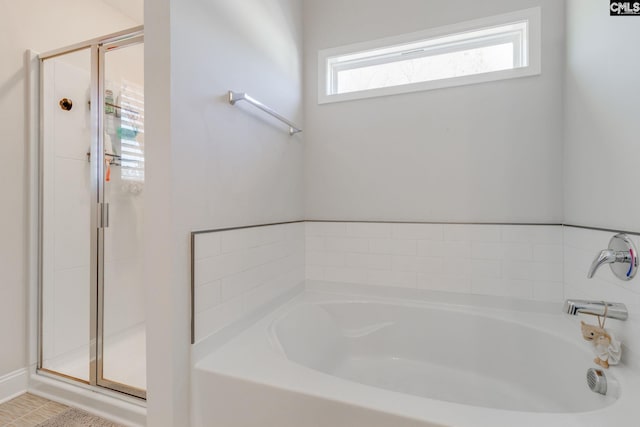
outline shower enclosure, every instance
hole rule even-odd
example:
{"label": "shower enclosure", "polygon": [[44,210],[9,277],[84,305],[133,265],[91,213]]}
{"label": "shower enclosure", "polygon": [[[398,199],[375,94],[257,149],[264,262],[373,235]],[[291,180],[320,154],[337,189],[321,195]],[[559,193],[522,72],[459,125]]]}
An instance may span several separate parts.
{"label": "shower enclosure", "polygon": [[142,398],[146,398],[145,335],[145,319],[142,280],[142,238],[141,225],[144,191],[144,95],[143,64],[144,52],[143,29],[139,27],[40,55],[39,241],[39,373],[117,391]]}

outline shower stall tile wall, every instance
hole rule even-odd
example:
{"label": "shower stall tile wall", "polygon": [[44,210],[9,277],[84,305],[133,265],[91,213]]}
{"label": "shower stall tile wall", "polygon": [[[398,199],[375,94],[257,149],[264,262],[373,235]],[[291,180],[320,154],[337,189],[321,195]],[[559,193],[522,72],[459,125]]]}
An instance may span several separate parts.
{"label": "shower stall tile wall", "polygon": [[[83,380],[89,380],[89,338],[90,264],[90,168],[87,159],[90,137],[89,95],[90,79],[89,51],[73,52],[66,60],[55,58],[43,68],[43,96],[47,101],[44,107],[44,131],[42,159],[43,172],[48,177],[43,182],[43,245],[42,249],[43,305],[43,366]],[[61,110],[57,101],[65,97],[74,100],[76,105],[69,111]]]}
{"label": "shower stall tile wall", "polygon": [[282,294],[301,284],[304,280],[304,222],[244,228],[232,230],[204,232],[194,234],[194,292],[195,338],[197,342],[231,324]]}
{"label": "shower stall tile wall", "polygon": [[401,287],[551,301],[560,301],[563,296],[563,265],[562,227],[557,225],[498,225],[336,222],[306,222],[306,278],[312,280]]}

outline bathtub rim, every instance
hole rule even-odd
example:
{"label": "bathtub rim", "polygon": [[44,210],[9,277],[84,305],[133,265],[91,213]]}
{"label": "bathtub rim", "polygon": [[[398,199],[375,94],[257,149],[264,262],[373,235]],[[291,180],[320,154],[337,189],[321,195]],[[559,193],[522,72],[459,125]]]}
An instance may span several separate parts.
{"label": "bathtub rim", "polygon": [[[533,420],[533,425],[560,426],[600,426],[604,419],[608,422],[619,418],[622,414],[635,408],[635,403],[626,389],[640,390],[640,381],[636,372],[625,366],[618,367],[620,387],[623,391],[618,399],[608,406],[591,411],[576,413],[547,413],[516,411],[479,407],[413,396],[360,384],[319,372],[303,366],[298,366],[275,352],[266,339],[265,328],[273,322],[274,316],[280,316],[293,305],[310,298],[331,298],[361,295],[362,287],[332,283],[316,282],[307,285],[305,291],[280,304],[263,318],[214,352],[201,359],[194,367],[194,375],[205,376],[209,374],[232,378],[321,399],[331,400],[367,410],[373,410],[426,422],[478,427],[478,417],[499,420],[509,418],[510,422],[493,421],[486,425],[496,426],[521,425],[523,417]],[[238,353],[237,340],[252,343],[257,337],[262,337],[259,353],[273,363],[269,368],[280,373],[288,374],[287,379],[274,380],[272,373],[266,375],[246,360],[247,355]],[[338,399],[325,389],[319,390],[310,386],[320,384],[324,387],[328,384],[348,389],[349,396]],[[483,297],[484,306],[504,306],[519,300]],[[531,308],[542,307],[543,311],[551,310],[548,314],[557,313],[554,309],[558,304],[532,302]],[[476,296],[454,296],[452,300],[477,300]],[[386,402],[400,396],[400,404]],[[371,286],[369,294],[380,294],[376,288]],[[391,291],[383,290],[385,301]],[[265,360],[259,360],[258,365],[264,365]],[[335,287],[340,287],[341,292],[336,292]],[[292,378],[302,379],[302,382],[292,380]],[[429,415],[424,414],[426,409],[430,411]],[[433,295],[433,291],[426,294]]]}

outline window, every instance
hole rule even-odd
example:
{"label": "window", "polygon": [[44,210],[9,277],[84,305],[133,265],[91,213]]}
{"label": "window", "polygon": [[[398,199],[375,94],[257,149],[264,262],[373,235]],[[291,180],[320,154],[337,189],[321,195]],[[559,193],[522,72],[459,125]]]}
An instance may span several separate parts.
{"label": "window", "polygon": [[382,40],[320,51],[319,56],[319,103],[323,103],[454,86],[540,74],[540,9],[536,8],[512,13]]}
{"label": "window", "polygon": [[124,82],[121,88],[120,96],[121,116],[121,127],[119,131],[121,143],[121,178],[126,181],[134,181],[140,183],[144,183],[144,99],[143,88],[129,82]]}

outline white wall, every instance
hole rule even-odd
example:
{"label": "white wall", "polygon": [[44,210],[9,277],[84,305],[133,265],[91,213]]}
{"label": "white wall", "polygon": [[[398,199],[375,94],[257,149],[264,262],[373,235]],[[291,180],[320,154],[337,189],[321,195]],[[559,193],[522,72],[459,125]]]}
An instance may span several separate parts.
{"label": "white wall", "polygon": [[303,219],[303,150],[302,135],[290,137],[285,126],[246,104],[234,107],[225,102],[228,89],[247,92],[293,120],[301,122],[302,114],[302,10],[299,0],[251,1],[234,2],[222,0],[175,0],[148,4],[145,11],[146,55],[145,72],[147,111],[147,182],[145,188],[145,221],[147,270],[145,276],[148,292],[147,321],[153,328],[148,331],[147,349],[150,355],[148,370],[148,424],[154,426],[187,425],[189,404],[189,326],[189,232],[193,230]]}
{"label": "white wall", "polygon": [[3,137],[3,142],[0,146],[0,155],[5,159],[11,159],[3,166],[0,187],[4,207],[0,211],[0,233],[2,240],[0,247],[0,270],[3,274],[0,290],[0,342],[4,343],[0,359],[0,375],[27,366],[26,302],[27,284],[27,206],[28,186],[26,124],[26,77],[24,53],[28,49],[42,52],[137,25],[131,18],[100,1],[63,0],[55,2],[44,0],[20,1],[0,0],[0,27],[3,35],[0,39],[0,103],[0,133]]}
{"label": "white wall", "polygon": [[607,9],[601,1],[591,0],[585,1],[567,0],[567,51],[565,89],[566,118],[564,163],[565,169],[565,222],[571,224],[640,231],[640,202],[637,196],[638,176],[638,138],[640,134],[638,77],[640,73],[640,57],[632,45],[640,39],[640,26],[636,17],[610,17]]}
{"label": "white wall", "polygon": [[[555,0],[428,1],[422,0],[356,0],[345,2],[340,0],[314,1],[305,1],[305,119],[306,215],[307,219],[508,222],[560,223],[562,219],[562,93],[564,2]],[[412,32],[477,18],[538,6],[542,6],[542,75],[525,78],[393,96],[321,105],[317,105],[317,51],[322,49]]]}

